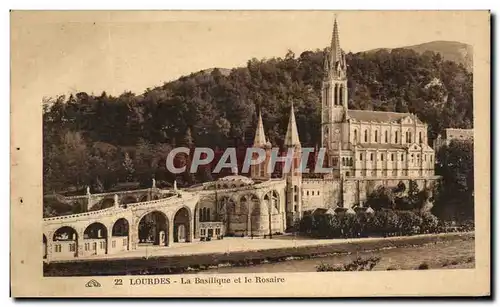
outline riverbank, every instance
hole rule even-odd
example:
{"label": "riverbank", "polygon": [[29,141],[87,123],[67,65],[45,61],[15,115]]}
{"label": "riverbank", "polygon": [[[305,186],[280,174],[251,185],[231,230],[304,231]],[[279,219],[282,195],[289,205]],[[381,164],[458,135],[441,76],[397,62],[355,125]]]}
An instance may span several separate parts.
{"label": "riverbank", "polygon": [[293,246],[255,250],[220,252],[210,252],[202,251],[198,253],[166,256],[115,258],[111,259],[88,259],[73,261],[44,263],[44,276],[78,276],[101,275],[127,275],[150,274],[179,274],[189,272],[203,271],[208,269],[212,270],[221,267],[235,267],[250,266],[265,263],[276,263],[296,259],[308,259],[318,257],[353,254],[368,251],[405,247],[411,247],[434,243],[453,241],[466,241],[474,239],[474,233],[455,233],[420,235],[404,237],[356,239],[333,241],[325,240],[325,244],[308,244],[304,243]]}

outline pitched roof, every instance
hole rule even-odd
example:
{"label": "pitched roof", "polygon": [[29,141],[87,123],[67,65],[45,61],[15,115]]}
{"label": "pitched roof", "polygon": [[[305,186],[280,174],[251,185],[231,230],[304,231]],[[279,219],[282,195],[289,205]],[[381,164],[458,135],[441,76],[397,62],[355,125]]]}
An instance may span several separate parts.
{"label": "pitched roof", "polygon": [[376,111],[360,110],[347,110],[347,116],[358,121],[367,122],[374,122],[387,123],[391,122],[398,121],[406,117],[410,117],[420,123],[422,122],[413,114],[409,113],[387,112]]}

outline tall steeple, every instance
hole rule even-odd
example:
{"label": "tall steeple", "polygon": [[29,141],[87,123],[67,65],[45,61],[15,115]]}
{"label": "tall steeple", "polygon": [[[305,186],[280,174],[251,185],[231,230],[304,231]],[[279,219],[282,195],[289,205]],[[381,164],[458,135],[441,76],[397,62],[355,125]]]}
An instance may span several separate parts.
{"label": "tall steeple", "polygon": [[346,66],[345,55],[342,50],[340,46],[339,32],[338,25],[336,17],[335,16],[332,35],[331,40],[330,51],[329,55],[325,56],[325,67],[326,71],[325,76],[327,78],[346,78]]}
{"label": "tall steeple", "polygon": [[290,147],[295,147],[293,146],[301,147],[295,118],[293,102],[292,102],[290,111],[290,115],[286,134],[285,139],[285,146]]}
{"label": "tall steeple", "polygon": [[338,26],[336,17],[335,17],[333,30],[331,43],[330,62],[333,65],[341,60],[342,53],[341,52],[339,37]]}
{"label": "tall steeple", "polygon": [[264,147],[266,144],[267,143],[263,125],[263,123],[260,109],[259,108],[258,118],[258,122],[255,135],[253,147]]}

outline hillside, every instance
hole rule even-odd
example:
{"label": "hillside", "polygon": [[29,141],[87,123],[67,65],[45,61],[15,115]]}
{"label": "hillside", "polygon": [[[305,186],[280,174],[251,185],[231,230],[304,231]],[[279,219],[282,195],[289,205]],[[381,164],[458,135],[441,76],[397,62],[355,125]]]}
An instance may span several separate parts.
{"label": "hillside", "polygon": [[[274,146],[282,146],[289,115],[290,103],[294,103],[300,140],[304,147],[313,147],[320,144],[321,87],[324,76],[324,50],[305,51],[298,56],[289,51],[285,56],[266,60],[250,59],[245,67],[226,69],[211,69],[195,73],[138,94],[126,92],[118,96],[110,96],[104,92],[96,96],[85,93],[77,93],[68,97],[60,96],[46,100],[43,117],[43,137],[44,191],[60,190],[72,186],[82,189],[89,183],[96,190],[108,189],[121,181],[137,181],[149,187],[152,173],[158,181],[172,182],[172,175],[165,170],[165,158],[173,146],[187,145],[203,147],[249,146],[253,140],[258,108],[262,111],[266,136]],[[419,53],[408,49],[395,49],[390,52],[383,50],[353,54],[347,54],[349,108],[386,111],[412,112],[429,125],[428,134],[431,141],[445,127],[472,128],[473,117],[472,94],[472,74],[463,67],[432,52]],[[190,173],[183,179],[188,182],[195,181]],[[198,174],[206,179],[211,174]]]}
{"label": "hillside", "polygon": [[[454,61],[455,63],[464,65],[467,70],[471,73],[473,66],[473,47],[470,45],[464,43],[452,41],[433,41],[416,45],[400,47],[396,49],[410,49],[420,54],[422,54],[427,51],[430,51],[441,54],[444,60]],[[389,51],[392,49],[386,48],[379,48],[365,52],[375,52],[383,49],[384,50]]]}

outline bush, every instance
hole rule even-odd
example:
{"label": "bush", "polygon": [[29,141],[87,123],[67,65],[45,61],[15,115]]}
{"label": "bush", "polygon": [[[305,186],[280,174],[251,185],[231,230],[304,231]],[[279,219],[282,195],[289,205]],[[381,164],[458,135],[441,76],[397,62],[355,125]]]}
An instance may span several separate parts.
{"label": "bush", "polygon": [[439,222],[438,218],[428,211],[416,211],[381,209],[372,214],[360,211],[356,214],[318,215],[308,215],[303,217],[298,224],[301,233],[308,234],[314,237],[323,238],[351,238],[371,236],[411,235],[421,233],[429,233],[459,231],[469,231],[473,230],[473,222],[461,225],[451,224],[447,222]]}
{"label": "bush", "polygon": [[398,217],[398,226],[399,230],[402,235],[408,235],[417,233],[420,228],[420,226],[422,223],[422,218],[420,217],[415,213],[411,211],[401,211],[397,213]]}
{"label": "bush", "polygon": [[422,220],[421,227],[421,232],[424,233],[433,233],[438,231],[438,218],[431,213],[429,212],[424,212],[420,215]]}
{"label": "bush", "polygon": [[357,259],[349,263],[342,266],[336,266],[334,267],[329,264],[322,263],[316,267],[316,272],[337,271],[371,271],[377,265],[381,258],[379,257],[370,257],[366,259],[361,259],[363,258],[359,257]]}
{"label": "bush", "polygon": [[420,264],[417,268],[419,270],[425,270],[429,269],[429,265],[428,264],[424,262],[425,263]]}

